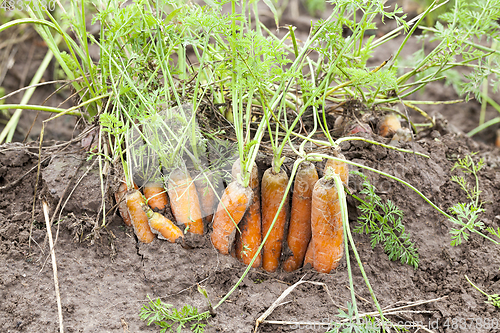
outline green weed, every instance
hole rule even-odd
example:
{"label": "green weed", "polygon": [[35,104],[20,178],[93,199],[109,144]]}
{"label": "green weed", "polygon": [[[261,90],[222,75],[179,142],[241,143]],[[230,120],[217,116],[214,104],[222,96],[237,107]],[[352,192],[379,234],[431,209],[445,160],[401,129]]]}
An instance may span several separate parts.
{"label": "green weed", "polygon": [[208,312],[199,313],[197,308],[186,304],[181,310],[176,309],[173,305],[165,303],[158,299],[155,301],[151,300],[148,295],[149,303],[142,306],[141,310],[139,315],[141,319],[146,321],[148,326],[154,324],[160,327],[162,333],[169,331],[174,332],[174,327],[176,332],[179,332],[188,325],[188,328],[194,333],[203,333],[206,325],[204,322],[211,316]]}
{"label": "green weed", "polygon": [[465,274],[465,277],[467,280],[474,288],[487,297],[487,301],[485,301],[485,303],[490,304],[496,307],[500,308],[500,295],[498,294],[494,294],[490,295],[486,293],[469,280],[469,279]]}
{"label": "green weed", "polygon": [[403,222],[404,213],[390,199],[385,202],[375,193],[375,188],[369,181],[365,175],[357,171],[353,171],[350,173],[357,175],[363,179],[363,188],[359,193],[364,195],[364,200],[355,195],[351,195],[360,202],[358,209],[363,213],[358,218],[358,225],[353,231],[357,233],[365,233],[370,235],[370,243],[373,249],[377,244],[382,244],[384,250],[388,255],[390,260],[400,260],[402,263],[412,265],[415,269],[418,267],[419,257],[415,244],[411,241],[410,236],[405,230]]}
{"label": "green weed", "polygon": [[[458,160],[450,171],[457,169],[464,174],[473,176],[474,182],[472,187],[463,175],[452,175],[451,180],[459,185],[461,189],[465,192],[469,201],[468,203],[458,203],[448,209],[453,213],[447,219],[460,227],[450,229],[451,240],[451,246],[457,246],[469,239],[469,232],[474,232],[497,244],[500,244],[496,241],[478,231],[484,229],[484,223],[479,220],[480,214],[486,210],[482,209],[483,204],[480,200],[479,178],[478,174],[484,165],[483,158],[476,163],[472,158],[473,154]],[[496,235],[494,229],[490,228],[487,230],[494,235]]]}

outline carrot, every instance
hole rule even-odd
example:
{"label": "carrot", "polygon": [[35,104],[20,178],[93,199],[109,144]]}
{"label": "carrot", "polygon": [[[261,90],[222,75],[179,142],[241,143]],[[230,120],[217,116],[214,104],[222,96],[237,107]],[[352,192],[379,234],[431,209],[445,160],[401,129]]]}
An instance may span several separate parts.
{"label": "carrot", "polygon": [[[128,211],[127,206],[126,199],[125,199],[127,191],[127,186],[125,182],[121,182],[120,185],[114,195],[115,195],[115,199],[118,205],[119,212],[124,222],[127,226],[132,226],[130,215]],[[134,184],[135,190],[139,188]]]}
{"label": "carrot", "polygon": [[144,185],[143,192],[149,206],[152,209],[164,210],[168,205],[168,199],[167,194],[162,184],[153,182],[149,182]]}
{"label": "carrot", "polygon": [[202,235],[204,232],[204,228],[199,201],[195,186],[188,172],[177,169],[170,174],[168,185],[168,195],[170,198],[170,203],[172,212],[177,222],[185,225],[189,232]]}
{"label": "carrot", "polygon": [[207,223],[212,221],[214,210],[214,206],[216,202],[216,196],[214,191],[211,185],[213,179],[209,174],[206,179],[201,173],[197,179],[196,177],[195,183],[195,187],[196,187],[201,208],[202,215]]}
{"label": "carrot", "polygon": [[314,164],[306,162],[301,164],[295,179],[292,200],[290,223],[288,232],[287,241],[288,248],[292,251],[293,255],[288,258],[284,263],[283,267],[285,271],[290,272],[299,268],[302,264],[311,236],[311,198],[314,185],[318,179],[318,175]]}
{"label": "carrot", "polygon": [[305,254],[303,266],[305,267],[308,264],[312,265],[310,266],[313,267],[314,265],[314,254],[313,256],[314,249],[314,245],[312,239],[311,239],[307,247],[307,250]]}
{"label": "carrot", "polygon": [[340,203],[335,185],[334,180],[327,175],[317,181],[314,187],[312,195],[312,203],[311,220],[313,249],[312,247],[314,268],[319,272],[328,273],[337,267],[343,254],[344,247],[343,236],[344,238]]}
{"label": "carrot", "polygon": [[[246,265],[249,265],[252,259],[260,246],[262,240],[260,198],[260,194],[257,165],[253,163],[250,179],[249,186],[253,191],[253,197],[252,202],[247,212],[238,226],[241,231],[236,233],[235,249],[235,256]],[[233,179],[237,179],[237,174],[241,172],[241,166],[238,158],[238,160],[233,164],[232,175]],[[261,266],[262,255],[259,253],[252,266],[252,267],[256,268]]]}
{"label": "carrot", "polygon": [[500,147],[500,129],[498,129],[496,133],[496,137],[495,144],[496,147]]}
{"label": "carrot", "polygon": [[262,232],[265,236],[270,229],[275,216],[277,216],[276,221],[263,247],[262,266],[267,272],[274,272],[278,268],[287,219],[288,203],[288,196],[281,210],[278,215],[278,210],[285,193],[288,181],[288,177],[285,171],[281,170],[276,174],[271,167],[264,174],[261,183],[262,217]]}
{"label": "carrot", "polygon": [[371,126],[370,128],[369,124],[360,122],[361,123],[355,123],[348,126],[344,132],[347,135],[352,135],[360,133],[372,133]]}
{"label": "carrot", "polygon": [[384,137],[388,137],[393,135],[397,130],[401,128],[401,124],[399,120],[396,115],[391,113],[383,117],[380,123],[379,124],[379,134]]}
{"label": "carrot", "polygon": [[132,226],[130,216],[127,209],[127,204],[125,198],[127,190],[127,186],[125,183],[121,183],[114,195],[115,195],[115,199],[118,205],[119,212],[124,222],[127,226]]}
{"label": "carrot", "polygon": [[394,145],[398,142],[410,142],[412,139],[412,133],[410,129],[406,128],[399,128],[395,133],[392,138],[389,144],[390,145]]}
{"label": "carrot", "polygon": [[[340,177],[344,185],[347,186],[348,184],[349,168],[347,163],[334,160],[328,158],[324,168],[323,175],[327,174],[328,168],[331,167],[335,173],[339,174]],[[335,157],[345,160],[345,158],[343,154],[336,152],[334,153]]]}
{"label": "carrot", "polygon": [[144,199],[140,192],[136,189],[132,189],[127,192],[126,200],[128,211],[130,215],[133,228],[136,235],[139,241],[145,243],[149,243],[153,241],[155,237],[150,228],[148,222],[148,218],[146,214],[142,208],[142,206],[146,204]]}
{"label": "carrot", "polygon": [[253,192],[250,187],[243,187],[238,181],[233,181],[228,185],[223,194],[214,217],[213,220],[213,231],[211,235],[211,240],[215,248],[222,254],[229,254],[232,250],[236,229],[236,227],[242,219],[245,213],[249,207],[253,197]]}
{"label": "carrot", "polygon": [[152,210],[148,205],[143,205],[142,208],[146,214],[148,219],[148,223],[152,232],[158,236],[158,238],[166,240],[172,243],[174,243],[179,239],[183,238],[184,236],[181,230],[170,220],[161,214]]}

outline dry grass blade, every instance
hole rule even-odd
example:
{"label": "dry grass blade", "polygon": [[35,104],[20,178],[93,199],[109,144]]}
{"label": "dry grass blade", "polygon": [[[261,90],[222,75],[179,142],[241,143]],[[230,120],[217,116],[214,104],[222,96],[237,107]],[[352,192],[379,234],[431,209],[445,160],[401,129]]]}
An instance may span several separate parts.
{"label": "dry grass blade", "polygon": [[43,200],[43,210],[46,224],[47,232],[48,237],[50,246],[50,255],[51,253],[53,271],[55,291],[56,295],[58,309],[59,321],[60,333],[64,333],[62,310],[60,294],[59,290],[59,286],[57,270],[57,266],[54,248],[52,237],[50,222],[49,215],[49,210],[47,202]]}
{"label": "dry grass blade", "polygon": [[260,324],[268,321],[264,321],[277,307],[283,304],[282,302],[295,288],[301,284],[306,283],[323,286],[328,294],[333,304],[333,300],[329,291],[325,283],[320,282],[303,280],[304,277],[294,284],[286,289],[273,303],[256,321],[255,327],[253,332],[256,333]]}
{"label": "dry grass blade", "polygon": [[[285,297],[281,297],[273,304],[274,308],[268,314],[270,307],[258,320],[262,318],[265,314],[266,315],[259,323],[263,323],[279,325],[291,325],[299,327],[303,326],[316,327],[320,327],[325,326],[330,327],[332,324],[332,322],[321,322],[289,321],[285,321],[265,320],[265,317],[269,316],[272,311],[279,305],[282,305],[278,302]],[[383,312],[384,315],[397,315],[405,313],[432,313],[428,311],[418,311],[402,310],[407,308],[429,303],[438,301],[447,298],[447,296],[429,300],[418,301],[399,307],[384,309]],[[377,310],[373,312],[364,313],[359,315],[359,318],[370,316],[380,316],[380,314]],[[294,285],[288,288],[282,295],[282,296],[287,293],[285,296],[289,294],[288,290],[293,288],[300,283],[304,282],[308,282],[316,284],[323,284],[318,282],[305,281],[301,280]],[[423,325],[415,324],[415,328],[428,332],[433,333],[435,332],[427,328]],[[337,323],[345,323],[350,319],[343,319]]]}

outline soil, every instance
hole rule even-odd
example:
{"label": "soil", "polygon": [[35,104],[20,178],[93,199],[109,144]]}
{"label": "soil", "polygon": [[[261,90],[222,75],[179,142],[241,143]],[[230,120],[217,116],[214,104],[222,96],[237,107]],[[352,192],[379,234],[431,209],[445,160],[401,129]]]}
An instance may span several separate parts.
{"label": "soil", "polygon": [[[131,228],[125,226],[113,208],[114,202],[109,194],[102,199],[98,166],[77,143],[46,142],[41,158],[41,172],[37,183],[38,142],[25,144],[15,143],[0,146],[0,264],[0,332],[57,332],[59,326],[51,259],[41,201],[47,200],[51,217],[56,212],[52,228],[65,330],[69,332],[159,332],[159,328],[147,325],[139,319],[140,308],[149,300],[158,298],[178,308],[188,304],[203,310],[208,309],[206,300],[197,290],[198,283],[206,289],[212,304],[216,304],[235,284],[246,268],[230,256],[219,255],[208,239],[201,248],[189,249],[157,239],[150,244],[138,243]],[[418,323],[435,332],[500,332],[500,309],[485,303],[486,298],[467,282],[465,275],[486,293],[493,294],[500,292],[500,251],[498,246],[474,233],[461,246],[451,247],[449,232],[454,226],[410,188],[374,173],[364,171],[383,199],[392,201],[404,211],[404,224],[418,248],[420,263],[417,269],[389,259],[380,245],[372,249],[367,235],[353,235],[365,271],[381,308],[391,308],[421,301],[431,301],[388,316],[393,322],[408,325]],[[341,148],[347,159],[395,175],[415,186],[441,209],[446,210],[457,202],[468,202],[464,192],[450,180],[455,160],[476,151],[474,159],[485,158],[485,165],[480,174],[481,199],[485,204],[481,219],[487,227],[500,228],[500,150],[491,144],[494,128],[472,140],[463,134],[478,124],[479,104],[475,101],[457,106],[431,107],[425,110],[439,119],[439,126],[418,136],[415,142],[399,144],[404,148],[427,154],[426,158],[360,142],[344,143]],[[252,332],[257,318],[289,287],[301,279],[325,283],[329,294],[322,285],[304,284],[297,287],[267,319],[277,321],[324,323],[342,319],[336,316],[351,300],[345,256],[339,268],[331,274],[321,274],[307,268],[291,273],[280,271],[272,275],[253,268],[238,288],[207,322],[205,332]],[[358,266],[353,261],[352,265],[357,304],[361,313],[376,311]],[[286,325],[264,323],[259,326],[259,332],[324,332],[328,328],[312,324]],[[437,82],[416,99],[457,99],[451,88]],[[359,212],[349,198],[350,224],[354,227]],[[106,183],[107,193],[111,193],[119,171],[113,171]],[[349,188],[355,192],[361,189],[359,177],[352,177]],[[102,200],[108,213],[105,228],[98,228],[102,222]],[[75,119],[69,117],[71,125],[60,130],[71,134]],[[389,142],[377,135],[363,134],[377,141]],[[54,138],[64,141],[72,137],[54,134]],[[380,54],[375,61],[388,59],[387,54]],[[259,166],[263,170],[267,161],[262,160]],[[487,118],[496,115],[488,109]]]}

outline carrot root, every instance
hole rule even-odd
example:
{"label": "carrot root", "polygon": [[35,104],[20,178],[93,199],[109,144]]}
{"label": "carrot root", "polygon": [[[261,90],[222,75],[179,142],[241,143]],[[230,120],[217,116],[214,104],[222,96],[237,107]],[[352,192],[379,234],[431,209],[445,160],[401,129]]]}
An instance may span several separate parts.
{"label": "carrot root", "polygon": [[[339,174],[340,177],[342,182],[345,186],[348,186],[349,174],[349,166],[347,163],[338,161],[331,159],[327,159],[324,169],[323,174],[326,175],[328,170],[328,168],[332,168],[335,173]],[[345,156],[343,154],[336,152],[335,157],[345,160]]]}
{"label": "carrot root", "polygon": [[297,173],[294,185],[292,200],[290,223],[288,232],[287,241],[288,248],[292,251],[293,255],[286,259],[283,265],[284,270],[290,272],[299,268],[302,264],[311,236],[311,211],[312,193],[314,186],[318,179],[318,175],[314,164],[310,163],[302,163]]}
{"label": "carrot root", "polygon": [[163,184],[150,182],[145,184],[143,191],[146,198],[148,204],[151,209],[164,210],[168,205],[168,197],[166,192],[162,185]]}
{"label": "carrot root", "polygon": [[127,208],[127,204],[125,199],[127,191],[127,186],[126,184],[122,182],[117,190],[114,195],[115,195],[115,199],[118,205],[118,208],[120,215],[127,226],[132,226],[130,215]]}
{"label": "carrot root", "polygon": [[263,247],[262,266],[267,272],[274,272],[278,268],[281,255],[282,246],[288,214],[288,196],[280,212],[278,212],[280,204],[284,197],[288,181],[288,177],[285,171],[281,170],[277,174],[271,169],[266,170],[261,181],[262,217],[262,234],[266,235],[270,229],[275,216],[277,216],[276,221]]}
{"label": "carrot root", "polygon": [[142,207],[147,216],[149,226],[152,232],[157,235],[159,239],[166,240],[173,243],[183,238],[184,236],[181,230],[170,220],[164,216],[157,212],[155,212],[147,205],[143,205]]}
{"label": "carrot root", "polygon": [[305,254],[303,266],[305,267],[308,263],[312,268],[314,265],[314,247],[313,240],[311,239],[308,245],[307,250]]}
{"label": "carrot root", "polygon": [[379,134],[384,137],[388,137],[393,135],[395,134],[397,130],[401,128],[401,124],[397,116],[396,115],[391,113],[383,117],[379,125]]}
{"label": "carrot root", "polygon": [[198,178],[196,178],[195,182],[195,186],[197,191],[202,215],[205,219],[206,223],[212,221],[214,211],[214,207],[216,202],[216,196],[211,184],[213,178],[209,175],[206,179],[201,173]]}
{"label": "carrot root", "polygon": [[329,273],[337,267],[343,255],[344,247],[344,237],[340,203],[335,185],[333,179],[329,179],[322,177],[315,185],[312,196],[312,209],[311,216],[312,238],[311,242],[314,244],[312,249],[313,255],[313,263],[314,267],[318,272]]}
{"label": "carrot root", "polygon": [[222,254],[229,254],[233,246],[236,229],[236,227],[242,219],[249,206],[253,196],[253,192],[250,187],[244,187],[237,182],[233,182],[228,185],[223,194],[213,220],[213,231],[211,235],[211,241],[215,248]]}
{"label": "carrot root", "polygon": [[170,174],[168,185],[168,195],[170,198],[170,202],[172,213],[176,219],[177,223],[185,225],[189,232],[201,235],[204,233],[204,227],[198,195],[194,183],[188,173],[177,169]]}
{"label": "carrot root", "polygon": [[142,206],[146,205],[144,198],[138,190],[132,189],[127,192],[126,202],[129,214],[131,218],[131,222],[135,233],[139,241],[145,243],[149,243],[153,241],[155,237],[149,226],[148,218],[142,207]]}
{"label": "carrot root", "polygon": [[[261,209],[260,204],[260,192],[258,176],[258,170],[257,165],[253,162],[249,184],[253,191],[253,198],[250,206],[239,225],[240,232],[236,232],[235,251],[235,257],[246,265],[249,265],[261,244],[262,240]],[[242,171],[239,159],[233,164],[232,173],[233,180],[237,180],[237,175]],[[251,267],[257,268],[261,266],[262,259],[262,255],[260,252]]]}

